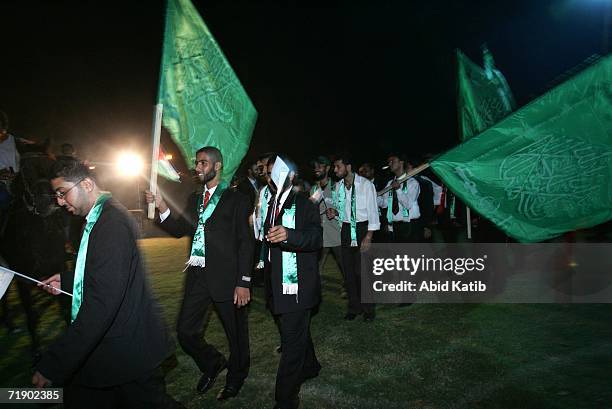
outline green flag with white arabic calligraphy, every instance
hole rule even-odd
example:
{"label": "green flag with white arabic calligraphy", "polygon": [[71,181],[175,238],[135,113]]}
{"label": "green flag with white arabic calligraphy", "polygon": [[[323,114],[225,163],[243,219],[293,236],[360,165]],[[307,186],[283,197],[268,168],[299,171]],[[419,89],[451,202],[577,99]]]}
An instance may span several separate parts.
{"label": "green flag with white arabic calligraphy", "polygon": [[493,222],[510,236],[524,242],[534,242],[546,240],[565,232],[596,225],[612,219],[612,56],[609,56],[530,103],[475,137],[444,154],[431,163],[434,172],[469,206]]}
{"label": "green flag with white arabic calligraphy", "polygon": [[216,146],[224,156],[223,180],[229,180],[238,167],[248,148],[257,117],[257,112],[219,46],[190,0],[168,0],[158,96],[158,102],[163,104],[163,123],[189,163],[193,163],[196,151],[204,146]]}
{"label": "green flag with white arabic calligraphy", "polygon": [[457,82],[458,88],[457,100],[460,130],[460,136],[463,141],[467,140],[490,127],[510,113],[514,108],[514,102],[512,94],[504,77],[495,66],[492,55],[488,49],[484,46],[483,51],[484,69],[475,64],[459,50],[456,50],[457,58]]}

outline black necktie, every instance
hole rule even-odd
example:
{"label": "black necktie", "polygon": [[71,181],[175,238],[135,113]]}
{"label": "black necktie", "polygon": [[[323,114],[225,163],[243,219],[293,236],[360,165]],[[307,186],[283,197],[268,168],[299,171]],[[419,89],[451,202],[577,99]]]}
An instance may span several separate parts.
{"label": "black necktie", "polygon": [[399,203],[397,193],[398,192],[394,189],[393,188],[392,195],[392,211],[394,215],[398,214],[399,212]]}
{"label": "black necktie", "polygon": [[264,226],[272,227],[270,224],[272,220],[272,215],[275,198],[272,194],[269,200],[267,206],[266,218],[264,224]]}

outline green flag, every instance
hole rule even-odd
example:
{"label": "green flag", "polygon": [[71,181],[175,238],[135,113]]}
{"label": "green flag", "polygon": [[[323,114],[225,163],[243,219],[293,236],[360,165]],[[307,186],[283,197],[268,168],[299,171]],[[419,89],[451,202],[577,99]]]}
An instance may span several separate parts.
{"label": "green flag", "polygon": [[475,64],[459,50],[457,50],[458,108],[461,140],[465,141],[492,126],[511,112],[514,108],[514,100],[505,78],[495,66],[492,55],[485,46],[483,50],[484,69]]}
{"label": "green flag", "polygon": [[224,157],[223,180],[229,180],[237,169],[249,146],[251,136],[256,120],[257,112],[214,38],[190,0],[168,0],[158,96],[158,102],[164,105],[163,123],[184,156],[191,164],[195,160],[195,151],[204,146],[214,146],[221,150]]}
{"label": "green flag", "polygon": [[432,168],[465,203],[496,224],[510,236],[524,242],[534,242],[549,239],[564,232],[600,224],[612,218],[612,55],[602,60],[514,113],[482,133],[446,153],[431,163]]}

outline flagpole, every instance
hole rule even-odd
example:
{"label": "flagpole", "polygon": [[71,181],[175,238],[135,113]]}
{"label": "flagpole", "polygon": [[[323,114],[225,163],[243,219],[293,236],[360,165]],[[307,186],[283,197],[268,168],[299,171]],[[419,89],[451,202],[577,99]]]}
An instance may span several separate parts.
{"label": "flagpole", "polygon": [[54,287],[50,285],[37,280],[25,275],[19,273],[4,267],[0,267],[0,271],[9,274],[13,274],[41,285],[45,287],[48,287],[54,290],[72,297],[73,295],[60,289]]}
{"label": "flagpole", "polygon": [[[153,141],[151,165],[150,184],[149,191],[155,196],[157,193],[157,181],[158,169],[159,151],[162,120],[163,108],[163,104],[156,104],[153,127]],[[154,201],[148,205],[148,218],[152,220],[155,216],[155,201]]]}
{"label": "flagpole", "polygon": [[[457,72],[457,80],[456,84],[457,98],[457,122],[459,129],[458,129],[461,143],[465,141],[465,130],[463,120],[461,103],[459,103],[462,95],[461,90],[461,82],[462,74],[461,70],[465,70],[464,66],[460,61],[460,50],[456,48],[456,56],[455,60]],[[467,238],[471,240],[472,236],[471,215],[471,209],[465,203],[466,213],[466,220]],[[469,97],[472,108],[475,104],[471,100],[471,88],[463,91],[469,94],[463,97]],[[474,119],[479,122],[478,128],[481,128],[480,118],[477,115]]]}
{"label": "flagpole", "polygon": [[468,239],[472,239],[472,234],[471,215],[471,210],[466,204],[466,213],[467,233],[467,237]]}
{"label": "flagpole", "polygon": [[[419,166],[408,172],[407,173],[405,177],[396,179],[398,180],[396,181],[401,184],[402,183],[409,178],[418,174],[430,167],[430,163],[426,163]],[[379,196],[389,192],[392,188],[391,184],[383,189],[377,192],[378,197]]]}

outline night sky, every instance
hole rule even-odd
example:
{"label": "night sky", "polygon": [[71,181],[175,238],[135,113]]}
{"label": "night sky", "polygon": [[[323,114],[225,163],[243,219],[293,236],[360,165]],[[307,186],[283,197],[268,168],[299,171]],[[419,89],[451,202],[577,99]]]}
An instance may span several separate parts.
{"label": "night sky", "polygon": [[[411,155],[443,151],[457,144],[454,48],[460,48],[473,60],[481,65],[480,44],[487,42],[499,68],[505,75],[520,106],[544,92],[553,79],[595,53],[602,53],[606,2],[594,0],[535,0],[498,2],[484,1],[308,1],[194,1],[260,113],[249,154],[273,150],[287,153],[304,165],[314,154],[351,150],[358,160],[381,162],[389,151],[402,151]],[[64,142],[74,143],[80,157],[96,161],[111,161],[115,150],[131,146],[149,157],[153,106],[156,99],[162,38],[164,5],[161,0],[142,2],[116,1],[2,1],[0,7],[3,59],[0,70],[0,108],[9,114],[13,134],[34,139],[52,138],[55,147]]]}

